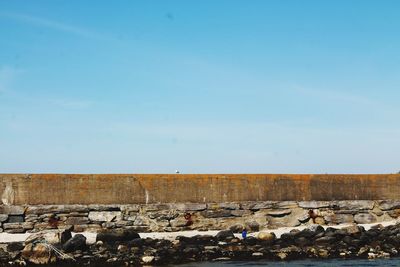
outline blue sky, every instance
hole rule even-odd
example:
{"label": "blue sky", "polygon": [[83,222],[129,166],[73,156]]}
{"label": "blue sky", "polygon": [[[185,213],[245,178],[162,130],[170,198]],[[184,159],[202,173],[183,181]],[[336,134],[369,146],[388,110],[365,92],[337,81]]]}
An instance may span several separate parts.
{"label": "blue sky", "polygon": [[96,1],[0,1],[0,172],[113,173],[171,173],[178,169],[185,173],[392,173],[400,170],[400,89],[400,22],[398,1],[264,1]]}

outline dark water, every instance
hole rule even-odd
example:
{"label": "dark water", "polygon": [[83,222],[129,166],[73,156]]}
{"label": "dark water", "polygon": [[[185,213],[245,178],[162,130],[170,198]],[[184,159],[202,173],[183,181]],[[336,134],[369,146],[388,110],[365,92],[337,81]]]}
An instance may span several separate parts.
{"label": "dark water", "polygon": [[242,267],[246,266],[265,267],[265,266],[272,267],[313,267],[329,267],[334,266],[349,267],[374,266],[395,267],[400,266],[400,258],[395,258],[393,259],[365,260],[304,260],[285,262],[269,262],[265,261],[245,262],[207,262],[197,263],[183,264],[178,267]]}

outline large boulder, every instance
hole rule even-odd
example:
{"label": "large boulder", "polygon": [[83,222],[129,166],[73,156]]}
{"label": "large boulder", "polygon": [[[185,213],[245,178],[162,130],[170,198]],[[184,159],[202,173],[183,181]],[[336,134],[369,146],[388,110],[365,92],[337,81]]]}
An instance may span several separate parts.
{"label": "large boulder", "polygon": [[67,241],[62,247],[64,251],[68,253],[71,252],[78,250],[84,250],[86,247],[86,238],[84,235],[80,234],[76,234],[76,235]]}
{"label": "large boulder", "polygon": [[53,245],[62,244],[66,242],[67,240],[71,238],[71,231],[67,229],[63,230],[47,230],[36,233],[29,235],[25,241],[25,244],[27,244],[35,242],[45,242]]}
{"label": "large boulder", "polygon": [[225,240],[229,238],[234,238],[234,235],[232,231],[230,230],[225,230],[218,232],[215,236],[217,240]]}
{"label": "large boulder", "polygon": [[267,241],[272,243],[276,238],[276,235],[272,232],[260,232],[257,236],[258,239],[260,240]]}
{"label": "large boulder", "polygon": [[56,257],[55,255],[48,245],[43,243],[28,243],[24,248],[21,253],[23,259],[24,259],[34,264],[48,264],[56,262]]}
{"label": "large boulder", "polygon": [[119,241],[130,241],[137,238],[140,238],[140,235],[135,231],[128,229],[124,229],[126,230],[110,230],[103,232],[98,233],[96,239],[96,241],[102,241],[106,243],[113,243]]}

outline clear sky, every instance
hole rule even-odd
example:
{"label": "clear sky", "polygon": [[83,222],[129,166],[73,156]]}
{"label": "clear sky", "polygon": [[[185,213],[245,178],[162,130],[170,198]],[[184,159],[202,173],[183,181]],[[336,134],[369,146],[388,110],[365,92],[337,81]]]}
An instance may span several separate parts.
{"label": "clear sky", "polygon": [[0,172],[133,173],[173,173],[177,168],[183,173],[393,173],[400,170],[400,1],[323,1],[299,0],[205,1],[74,1],[44,0],[32,1],[0,0]]}

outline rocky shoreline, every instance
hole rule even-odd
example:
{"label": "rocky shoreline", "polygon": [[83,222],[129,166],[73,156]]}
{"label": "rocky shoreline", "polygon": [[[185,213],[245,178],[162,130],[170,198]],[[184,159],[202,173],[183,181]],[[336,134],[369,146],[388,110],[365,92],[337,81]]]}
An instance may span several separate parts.
{"label": "rocky shoreline", "polygon": [[388,226],[376,225],[367,230],[362,226],[354,225],[339,229],[329,227],[325,229],[316,223],[301,231],[296,229],[281,235],[279,239],[272,232],[260,232],[256,237],[250,236],[244,239],[236,237],[231,230],[220,231],[217,235],[197,235],[192,237],[178,236],[174,240],[142,238],[135,232],[131,230],[107,230],[98,234],[95,243],[88,245],[85,235],[79,234],[72,236],[70,230],[48,231],[33,234],[24,242],[14,242],[0,245],[0,266],[22,266],[38,264],[50,266],[118,266],[162,265],[206,261],[243,261],[266,260],[275,261],[313,258],[318,259],[327,259],[338,258],[353,259],[358,258],[363,259],[386,258],[400,256],[400,223]]}

